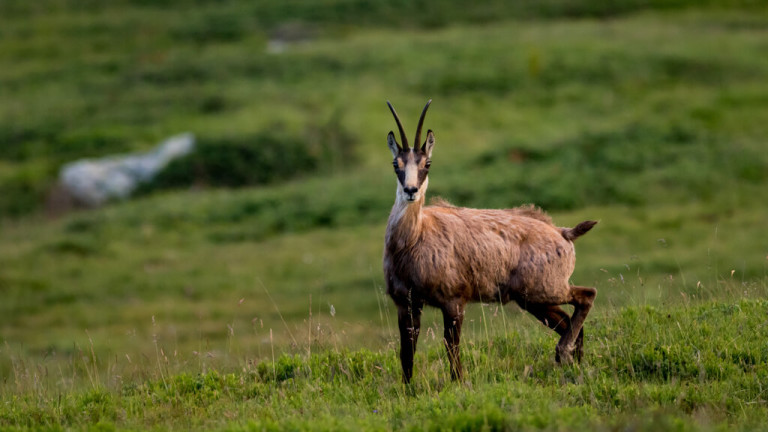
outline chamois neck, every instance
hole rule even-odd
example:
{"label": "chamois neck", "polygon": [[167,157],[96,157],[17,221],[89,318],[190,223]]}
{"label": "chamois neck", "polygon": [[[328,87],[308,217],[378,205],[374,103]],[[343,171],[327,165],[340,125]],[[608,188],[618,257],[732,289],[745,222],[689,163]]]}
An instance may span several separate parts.
{"label": "chamois neck", "polygon": [[408,202],[402,194],[398,193],[389,217],[386,236],[387,245],[394,248],[404,248],[415,244],[418,239],[423,222],[423,214],[422,209],[425,198],[423,192],[415,202]]}

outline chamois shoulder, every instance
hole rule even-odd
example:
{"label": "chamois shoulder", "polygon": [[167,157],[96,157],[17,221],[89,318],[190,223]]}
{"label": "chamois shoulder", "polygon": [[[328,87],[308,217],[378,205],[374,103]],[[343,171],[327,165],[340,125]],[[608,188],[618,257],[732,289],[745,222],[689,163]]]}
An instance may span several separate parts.
{"label": "chamois shoulder", "polygon": [[538,220],[554,226],[553,222],[550,216],[544,211],[540,208],[532,204],[526,204],[521,206],[509,209],[507,211],[516,215],[530,218]]}
{"label": "chamois shoulder", "polygon": [[454,208],[458,208],[458,207],[452,204],[441,197],[435,197],[430,200],[430,206],[435,207]]}

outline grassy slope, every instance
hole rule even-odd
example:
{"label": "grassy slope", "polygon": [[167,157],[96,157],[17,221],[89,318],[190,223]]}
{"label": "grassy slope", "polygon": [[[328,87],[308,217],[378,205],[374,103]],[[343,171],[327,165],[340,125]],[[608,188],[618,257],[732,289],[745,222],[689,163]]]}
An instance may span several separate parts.
{"label": "grassy slope", "polygon": [[[763,150],[766,133],[765,21],[760,14],[687,12],[671,15],[645,14],[607,21],[508,22],[405,33],[379,30],[314,41],[277,57],[264,54],[260,34],[189,47],[161,36],[156,48],[164,53],[158,62],[122,55],[142,52],[142,30],[129,35],[125,51],[62,44],[90,67],[62,60],[55,89],[39,74],[52,73],[46,60],[58,31],[42,32],[27,41],[25,61],[0,73],[19,105],[1,104],[9,124],[38,132],[64,125],[52,135],[76,137],[52,150],[42,134],[19,147],[30,154],[6,157],[1,175],[38,182],[37,168],[50,173],[58,158],[91,152],[77,143],[101,142],[96,153],[147,147],[154,139],[190,126],[199,134],[251,133],[278,123],[298,131],[337,110],[347,130],[358,131],[359,168],[256,190],[165,193],[56,221],[5,220],[0,233],[0,310],[2,394],[0,425],[61,425],[79,427],[101,420],[123,427],[248,427],[248,419],[324,429],[366,412],[359,423],[374,428],[433,424],[459,428],[465,422],[558,429],[570,424],[645,424],[649,411],[670,428],[727,422],[749,427],[765,416],[765,389],[764,303],[768,247],[758,234],[764,228],[768,158]],[[473,307],[467,321],[467,353],[474,367],[469,390],[444,383],[446,370],[438,340],[425,339],[415,400],[398,387],[390,301],[383,294],[380,266],[382,225],[394,192],[382,140],[392,123],[381,100],[392,99],[409,125],[426,97],[435,97],[429,124],[439,134],[430,190],[463,205],[498,207],[533,201],[551,209],[562,226],[597,216],[602,224],[580,242],[576,282],[598,286],[600,293],[587,336],[588,363],[581,369],[558,370],[551,361],[554,338],[517,310]],[[324,353],[297,359],[297,378],[274,384],[268,377],[272,352]],[[79,23],[91,29],[93,17],[63,14],[36,21],[44,30]],[[171,15],[134,13],[118,21],[157,31]],[[222,98],[221,113],[194,108],[206,97]],[[21,59],[16,39],[4,39],[5,61]],[[355,360],[363,362],[364,378],[345,374]],[[424,321],[439,335],[436,315],[429,313]],[[21,38],[21,24],[2,29]],[[523,379],[525,365],[532,365],[535,379]],[[106,69],[91,68],[102,60],[118,64]],[[99,40],[74,31],[75,41]],[[302,409],[320,422],[302,419]],[[363,346],[374,352],[348,352]]]}
{"label": "grassy slope", "polygon": [[[625,29],[621,21],[536,22],[477,27],[469,34],[460,29],[421,27],[415,39],[410,32],[361,32],[336,26],[327,31],[335,37],[316,40],[278,56],[264,52],[271,24],[253,21],[259,14],[238,9],[238,1],[179,12],[164,8],[146,8],[122,1],[111,8],[84,8],[75,13],[64,7],[52,7],[48,15],[0,14],[0,79],[5,103],[0,106],[0,213],[22,215],[39,206],[60,164],[76,158],[145,149],[165,136],[190,129],[201,137],[242,136],[278,127],[297,134],[338,115],[346,129],[355,133],[365,154],[374,159],[372,125],[387,125],[387,112],[380,109],[381,99],[390,98],[403,110],[416,111],[426,96],[436,97],[436,107],[451,107],[432,120],[436,129],[453,144],[478,140],[495,149],[501,146],[552,149],[582,136],[641,139],[646,144],[673,139],[700,142],[700,138],[717,139],[723,128],[742,152],[741,158],[725,158],[727,172],[760,181],[763,175],[752,159],[757,151],[749,145],[763,123],[747,118],[766,97],[760,80],[766,69],[762,48],[760,6],[751,15],[715,10],[718,20],[690,17],[664,23],[637,24]],[[522,191],[514,198],[535,196],[541,205],[574,206],[585,203],[586,188],[569,200],[559,188]],[[640,182],[606,194],[601,201],[642,199],[629,191]],[[688,174],[697,194],[716,183]],[[714,160],[691,160],[690,172],[703,163],[724,162],[715,151],[710,153]],[[670,182],[666,164],[661,164],[655,183]],[[645,167],[658,161],[641,154]],[[583,162],[573,158],[568,161],[583,169]],[[546,171],[539,180],[552,180]]]}
{"label": "grassy slope", "polygon": [[[85,362],[80,370],[93,380],[89,389],[59,393],[48,388],[21,366],[17,367],[16,384],[21,395],[6,399],[0,422],[22,426],[50,426],[79,427],[96,424],[105,431],[117,426],[129,428],[232,430],[273,430],[296,429],[331,430],[610,430],[629,428],[636,430],[748,430],[764,428],[768,413],[765,384],[768,377],[768,350],[761,341],[768,337],[765,299],[743,300],[659,309],[648,306],[621,309],[591,320],[587,360],[579,367],[558,367],[551,359],[554,337],[537,326],[513,327],[502,337],[471,337],[462,350],[470,370],[464,385],[450,383],[445,355],[438,343],[429,343],[429,332],[424,333],[428,348],[417,359],[414,387],[406,389],[399,382],[399,368],[394,351],[367,351],[329,350],[307,357],[285,355],[275,362],[249,363],[232,372],[201,365],[178,367],[176,358],[159,356],[156,363],[142,366],[143,372],[155,378],[139,380],[111,376],[111,382],[100,382],[93,370],[112,366],[110,361]],[[68,369],[61,378],[67,381]]]}

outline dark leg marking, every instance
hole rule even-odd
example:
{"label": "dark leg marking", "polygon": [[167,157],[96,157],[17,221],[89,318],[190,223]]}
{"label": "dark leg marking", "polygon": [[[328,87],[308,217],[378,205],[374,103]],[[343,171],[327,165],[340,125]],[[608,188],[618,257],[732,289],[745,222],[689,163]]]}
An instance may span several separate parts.
{"label": "dark leg marking", "polygon": [[403,374],[403,382],[407,384],[411,381],[413,370],[413,360],[420,330],[421,304],[410,302],[412,304],[398,305],[398,323],[401,341],[400,346],[400,357]]}
{"label": "dark leg marking", "polygon": [[463,375],[463,371],[461,363],[459,346],[461,330],[464,316],[464,309],[465,305],[462,303],[457,303],[446,306],[442,309],[444,322],[444,341],[447,351],[450,364],[451,376],[452,380],[461,380]]}

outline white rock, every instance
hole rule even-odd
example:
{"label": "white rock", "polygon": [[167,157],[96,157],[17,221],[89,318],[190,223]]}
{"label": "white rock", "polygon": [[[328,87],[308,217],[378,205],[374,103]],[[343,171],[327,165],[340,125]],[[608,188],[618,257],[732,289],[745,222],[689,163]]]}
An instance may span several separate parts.
{"label": "white rock", "polygon": [[86,205],[96,207],[115,199],[124,199],[130,196],[141,183],[150,182],[170,161],[188,154],[194,149],[194,134],[187,133],[168,138],[149,153],[110,157],[99,159],[84,159],[69,163],[62,167],[59,177],[62,185],[75,199]]}

